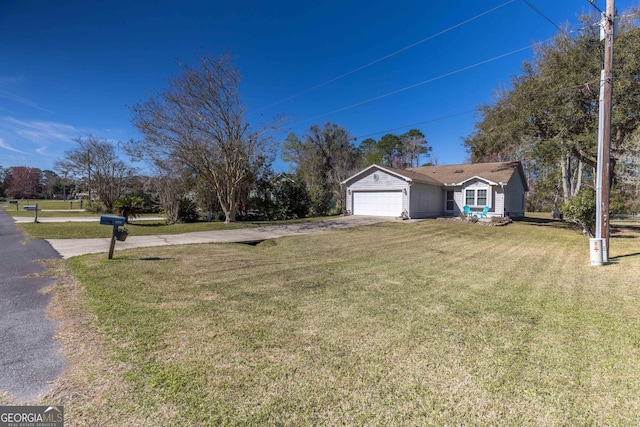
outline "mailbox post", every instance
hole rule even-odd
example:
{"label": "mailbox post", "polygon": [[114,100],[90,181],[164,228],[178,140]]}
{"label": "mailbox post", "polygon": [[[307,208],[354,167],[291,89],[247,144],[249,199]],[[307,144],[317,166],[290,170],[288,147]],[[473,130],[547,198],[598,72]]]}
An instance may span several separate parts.
{"label": "mailbox post", "polygon": [[113,226],[113,230],[111,239],[110,244],[108,259],[112,259],[116,240],[125,241],[128,234],[126,228],[121,229],[117,228],[120,226],[124,226],[126,221],[125,217],[118,216],[102,215],[100,218],[100,224],[105,225],[109,225]]}
{"label": "mailbox post", "polygon": [[34,221],[36,224],[38,221],[38,210],[39,212],[38,204],[34,204],[36,205],[27,205],[23,206],[23,209],[26,211],[33,211],[35,212],[35,216]]}

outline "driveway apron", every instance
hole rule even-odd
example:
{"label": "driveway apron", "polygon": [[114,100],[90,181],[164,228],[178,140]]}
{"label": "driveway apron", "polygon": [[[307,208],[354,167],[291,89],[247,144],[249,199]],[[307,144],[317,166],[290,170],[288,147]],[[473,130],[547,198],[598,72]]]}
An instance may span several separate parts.
{"label": "driveway apron", "polygon": [[29,239],[17,229],[13,219],[0,209],[0,335],[1,339],[0,352],[0,390],[9,393],[16,402],[21,403],[31,401],[50,388],[48,383],[56,379],[64,370],[65,362],[60,352],[60,347],[54,339],[57,325],[45,315],[51,297],[42,293],[42,289],[54,283],[53,277],[42,277],[35,274],[46,272],[46,266],[37,260],[52,259],[60,259],[60,255],[43,239]]}

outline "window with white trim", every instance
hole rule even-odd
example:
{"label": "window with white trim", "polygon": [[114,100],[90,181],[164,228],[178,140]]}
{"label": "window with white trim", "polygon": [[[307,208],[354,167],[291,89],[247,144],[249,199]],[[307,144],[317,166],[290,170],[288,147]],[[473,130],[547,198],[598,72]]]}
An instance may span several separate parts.
{"label": "window with white trim", "polygon": [[485,189],[478,189],[476,192],[476,205],[479,206],[483,206],[487,205],[487,190]]}
{"label": "window with white trim", "polygon": [[482,207],[489,205],[488,194],[488,189],[465,189],[465,204],[469,206]]}

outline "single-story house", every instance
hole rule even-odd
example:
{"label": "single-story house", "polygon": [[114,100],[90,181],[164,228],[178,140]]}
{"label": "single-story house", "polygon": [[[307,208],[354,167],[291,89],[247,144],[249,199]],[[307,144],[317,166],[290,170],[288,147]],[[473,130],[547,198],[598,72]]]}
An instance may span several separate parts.
{"label": "single-story house", "polygon": [[487,217],[501,216],[520,217],[525,215],[525,193],[528,189],[522,166],[519,161],[507,162],[481,163],[438,166],[427,166],[403,170],[377,165],[371,165],[342,182],[346,192],[346,209],[351,215],[389,216],[411,218],[424,218],[442,216],[458,216],[467,205],[474,212],[482,211],[488,205]]}

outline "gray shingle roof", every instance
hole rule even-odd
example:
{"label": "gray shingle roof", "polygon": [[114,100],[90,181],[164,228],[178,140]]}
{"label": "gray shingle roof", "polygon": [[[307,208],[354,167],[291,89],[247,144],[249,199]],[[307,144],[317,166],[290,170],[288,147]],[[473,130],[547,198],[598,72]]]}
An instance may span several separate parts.
{"label": "gray shingle roof", "polygon": [[510,180],[514,173],[519,173],[526,191],[527,191],[527,185],[521,165],[520,161],[512,161],[508,162],[479,163],[437,166],[428,166],[403,170],[379,165],[372,165],[349,178],[342,183],[346,183],[357,177],[364,172],[372,168],[377,168],[405,178],[415,182],[425,183],[435,185],[445,185],[458,184],[474,177],[479,177],[497,183],[506,183]]}
{"label": "gray shingle roof", "polygon": [[[460,183],[476,176],[484,178],[494,182],[508,183],[515,171],[519,170],[522,173],[520,162],[516,161],[511,162],[475,163],[467,164],[436,166],[427,166],[410,169],[404,172],[411,172],[430,177],[439,183],[446,184]],[[522,176],[524,182],[526,187],[526,182]]]}
{"label": "gray shingle roof", "polygon": [[407,170],[398,169],[385,166],[377,166],[380,168],[411,179],[412,181],[417,182],[432,184],[442,184],[441,182],[427,174],[421,173],[414,170],[407,169]]}

